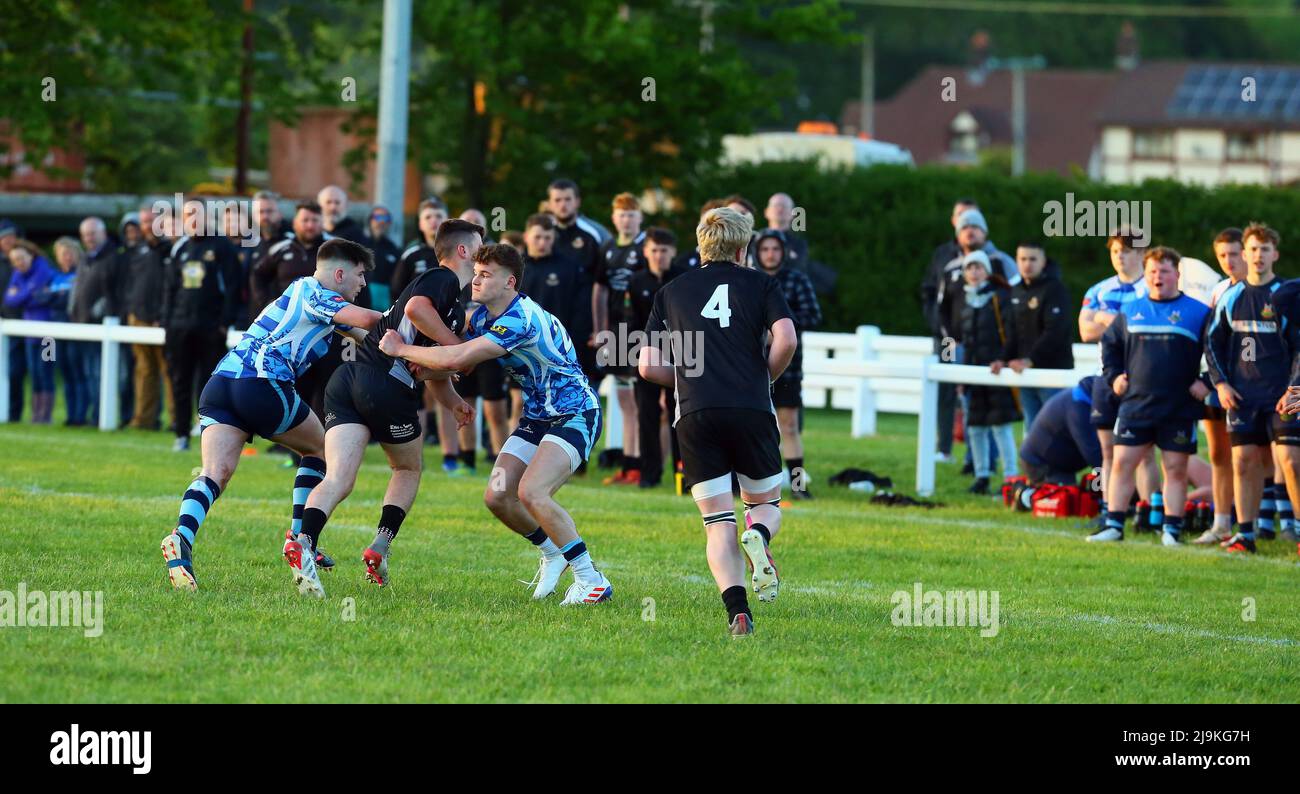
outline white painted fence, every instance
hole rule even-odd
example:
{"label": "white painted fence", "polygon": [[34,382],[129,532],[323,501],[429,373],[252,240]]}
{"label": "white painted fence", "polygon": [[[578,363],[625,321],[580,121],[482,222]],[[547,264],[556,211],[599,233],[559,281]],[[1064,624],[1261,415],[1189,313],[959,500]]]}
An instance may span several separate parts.
{"label": "white painted fence", "polygon": [[[1007,369],[995,376],[987,368],[940,363],[929,338],[883,335],[875,326],[860,326],[854,334],[804,333],[804,403],[810,407],[828,407],[852,411],[851,432],[854,439],[875,435],[878,412],[917,414],[918,420],[916,491],[923,496],[934,492],[938,383],[1063,388],[1098,370],[1097,345],[1075,344],[1075,370],[1029,370],[1019,375]],[[9,413],[9,378],[8,337],[14,336],[102,342],[99,424],[101,430],[115,430],[119,423],[117,378],[122,344],[164,344],[164,331],[159,328],[135,328],[120,325],[118,318],[109,317],[102,325],[0,320],[0,418]],[[600,388],[606,399],[606,446],[619,446],[622,419],[609,377]],[[226,343],[235,345],[243,332],[231,329]]]}

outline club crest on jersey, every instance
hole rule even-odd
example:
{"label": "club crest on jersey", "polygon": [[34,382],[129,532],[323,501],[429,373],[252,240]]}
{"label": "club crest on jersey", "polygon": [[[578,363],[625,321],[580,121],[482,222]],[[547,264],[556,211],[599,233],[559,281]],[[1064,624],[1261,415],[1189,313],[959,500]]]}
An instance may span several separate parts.
{"label": "club crest on jersey", "polygon": [[554,272],[547,274],[546,285],[551,287],[558,286],[559,282],[558,274]]}
{"label": "club crest on jersey", "polygon": [[1171,312],[1169,316],[1169,320],[1171,323],[1178,324],[1181,319],[1181,315],[1179,311],[1176,310]]}
{"label": "club crest on jersey", "polygon": [[583,238],[580,236],[578,236],[573,239],[572,244],[572,248],[582,248],[585,244]]}
{"label": "club crest on jersey", "polygon": [[1272,304],[1266,304],[1261,311],[1261,317],[1264,319],[1272,319],[1275,315],[1275,313],[1271,305]]}
{"label": "club crest on jersey", "polygon": [[1038,309],[1039,301],[1037,296],[1034,296],[1029,299],[1028,304],[1029,309],[1034,310]]}
{"label": "club crest on jersey", "polygon": [[211,262],[216,260],[215,251],[211,249],[204,252],[203,257],[204,261]]}

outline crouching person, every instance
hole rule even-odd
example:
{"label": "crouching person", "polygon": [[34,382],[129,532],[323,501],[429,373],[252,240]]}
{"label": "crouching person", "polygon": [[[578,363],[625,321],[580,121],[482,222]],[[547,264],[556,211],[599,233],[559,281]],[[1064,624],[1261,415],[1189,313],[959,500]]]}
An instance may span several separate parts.
{"label": "crouching person", "polygon": [[1206,305],[1179,292],[1179,253],[1169,247],[1157,247],[1147,250],[1143,260],[1147,295],[1124,305],[1102,338],[1103,377],[1121,401],[1114,433],[1115,452],[1111,480],[1107,485],[1109,510],[1104,527],[1086,539],[1090,541],[1118,541],[1124,538],[1125,508],[1133,497],[1136,467],[1154,445],[1161,450],[1166,510],[1161,541],[1167,546],[1179,544],[1187,489],[1187,459],[1197,451],[1197,421],[1204,413],[1202,403],[1209,389],[1199,378],[1203,333],[1211,311]]}

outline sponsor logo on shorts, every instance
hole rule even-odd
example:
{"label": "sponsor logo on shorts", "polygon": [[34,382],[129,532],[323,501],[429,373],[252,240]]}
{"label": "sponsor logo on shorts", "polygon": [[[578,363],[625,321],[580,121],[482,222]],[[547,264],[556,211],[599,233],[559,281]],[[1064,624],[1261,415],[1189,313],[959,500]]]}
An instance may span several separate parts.
{"label": "sponsor logo on shorts", "polygon": [[414,435],[416,431],[415,425],[409,423],[401,425],[390,425],[390,435],[394,438],[402,439]]}

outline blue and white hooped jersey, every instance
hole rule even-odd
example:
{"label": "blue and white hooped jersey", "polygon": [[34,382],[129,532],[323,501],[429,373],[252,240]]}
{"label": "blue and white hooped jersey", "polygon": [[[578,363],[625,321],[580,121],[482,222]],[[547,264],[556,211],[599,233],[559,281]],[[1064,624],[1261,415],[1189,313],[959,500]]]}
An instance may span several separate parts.
{"label": "blue and white hooped jersey", "polygon": [[1082,309],[1118,313],[1128,304],[1146,296],[1147,288],[1144,280],[1140,277],[1134,283],[1125,283],[1116,275],[1095,284],[1085,293]]}
{"label": "blue and white hooped jersey", "polygon": [[521,292],[500,316],[491,319],[487,306],[480,306],[472,315],[466,334],[467,341],[477,337],[484,337],[504,348],[508,354],[499,359],[510,376],[521,386],[524,396],[524,417],[542,419],[579,414],[600,406],[578,362],[573,344],[562,323]]}
{"label": "blue and white hooped jersey", "polygon": [[329,337],[335,328],[345,329],[349,327],[333,324],[334,315],[349,303],[342,295],[321,285],[315,278],[310,276],[295,280],[280,296],[263,310],[245,333],[240,342],[224,356],[212,373],[236,379],[257,378],[293,382],[328,351],[330,341]]}
{"label": "blue and white hooped jersey", "polygon": [[[1140,277],[1134,283],[1124,283],[1117,274],[1097,283],[1087,290],[1083,299],[1082,309],[1119,314],[1127,305],[1147,296],[1147,288],[1144,279]],[[1099,364],[1096,374],[1100,375],[1102,370]],[[1100,350],[1100,339],[1098,345]]]}

